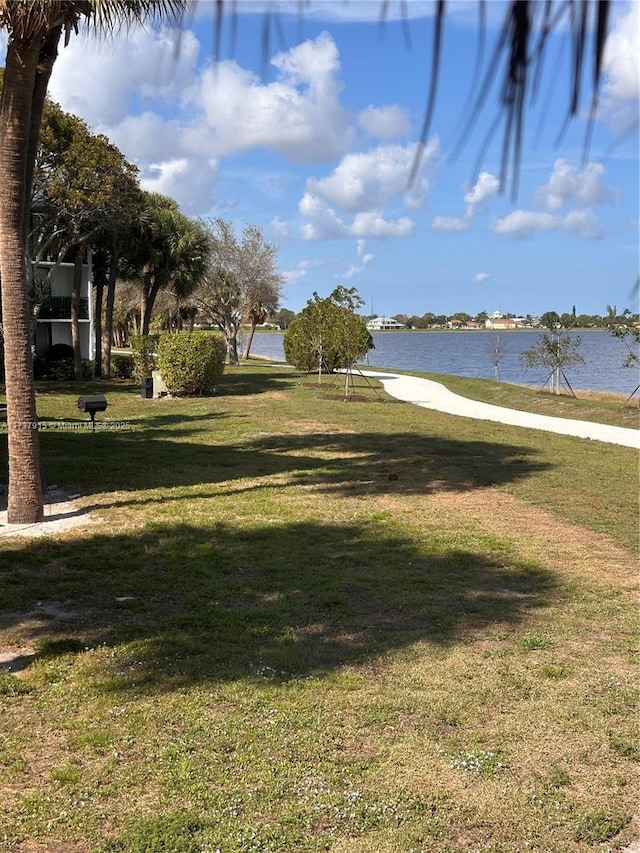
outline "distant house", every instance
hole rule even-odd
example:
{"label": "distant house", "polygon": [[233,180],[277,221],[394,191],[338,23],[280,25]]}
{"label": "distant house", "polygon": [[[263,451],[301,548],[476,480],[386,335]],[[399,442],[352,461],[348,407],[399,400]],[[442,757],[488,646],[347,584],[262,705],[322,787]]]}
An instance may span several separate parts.
{"label": "distant house", "polygon": [[376,331],[391,330],[406,329],[405,325],[391,318],[381,317],[376,317],[366,323],[366,328],[370,331]]}
{"label": "distant house", "polygon": [[500,330],[522,328],[525,324],[525,319],[521,317],[509,318],[492,316],[485,321],[485,328],[488,329]]}
{"label": "distant house", "polygon": [[[57,265],[53,262],[41,261],[34,263],[34,277],[42,282],[49,276],[49,286],[47,295],[43,300],[38,314],[35,335],[35,347],[37,355],[45,357],[50,348],[57,344],[72,345],[71,328],[71,301],[74,267],[73,263],[64,262]],[[91,254],[89,250],[83,266],[80,297],[79,322],[81,357],[85,359],[93,359],[95,355],[93,309],[91,295],[92,267]]]}

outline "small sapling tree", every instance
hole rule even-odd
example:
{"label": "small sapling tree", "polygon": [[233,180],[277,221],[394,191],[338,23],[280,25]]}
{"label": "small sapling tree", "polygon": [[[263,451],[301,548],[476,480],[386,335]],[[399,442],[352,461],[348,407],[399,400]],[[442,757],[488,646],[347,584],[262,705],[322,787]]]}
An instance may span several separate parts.
{"label": "small sapling tree", "polygon": [[563,380],[573,395],[571,387],[565,375],[565,369],[584,363],[584,358],[580,352],[581,340],[578,336],[570,336],[567,330],[559,321],[558,315],[553,312],[549,312],[541,317],[541,322],[547,323],[548,332],[543,333],[535,345],[521,353],[521,360],[524,365],[531,368],[542,367],[548,370],[548,378],[551,382],[552,393],[560,395]]}
{"label": "small sapling tree", "polygon": [[355,312],[364,305],[355,288],[348,289],[339,285],[328,298],[321,298],[316,292],[288,327],[284,336],[284,349],[287,360],[297,368],[309,372],[317,368],[319,384],[323,370],[329,373],[348,368],[374,347],[373,340],[363,321]]}
{"label": "small sapling tree", "polygon": [[[625,368],[634,368],[637,377],[640,366],[640,326],[636,325],[618,324],[619,325],[609,326],[609,330],[612,335],[624,343],[627,350],[627,354],[622,366]],[[634,390],[629,396],[630,400],[640,389],[640,384],[638,384]]]}
{"label": "small sapling tree", "polygon": [[500,381],[499,368],[500,363],[505,356],[508,350],[507,345],[500,335],[496,335],[487,347],[487,354],[494,367],[494,375],[496,381]]}

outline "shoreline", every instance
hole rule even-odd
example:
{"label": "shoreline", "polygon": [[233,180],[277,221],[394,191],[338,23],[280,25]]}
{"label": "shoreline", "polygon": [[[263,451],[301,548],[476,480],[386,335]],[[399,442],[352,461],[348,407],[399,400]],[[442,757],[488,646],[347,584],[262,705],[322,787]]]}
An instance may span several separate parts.
{"label": "shoreline", "polygon": [[[531,329],[506,330],[504,334],[488,330],[435,330],[405,330],[373,333],[374,348],[359,361],[368,368],[418,372],[460,378],[495,380],[493,357],[493,342],[500,339],[502,350],[499,365],[500,381],[542,390],[549,382],[548,372],[543,366],[527,367],[523,362],[523,353],[537,346],[541,336],[539,332]],[[620,395],[623,401],[634,394],[640,378],[634,367],[623,367],[629,351],[605,329],[588,329],[571,335],[572,339],[581,338],[579,353],[585,361],[567,368],[567,390],[576,389],[579,396],[584,396],[583,392],[602,392]],[[285,361],[283,349],[283,332],[263,330],[255,339],[252,354],[256,352],[279,361]]]}
{"label": "shoreline", "polygon": [[[623,392],[601,389],[574,388],[574,395],[567,393],[555,395],[543,387],[535,389],[525,383],[513,382],[506,380],[496,380],[490,377],[471,377],[454,374],[438,373],[431,371],[416,371],[406,368],[385,367],[363,363],[358,363],[355,368],[365,371],[372,369],[411,376],[417,373],[428,373],[432,376],[441,376],[443,382],[448,378],[484,382],[496,382],[501,385],[531,390],[538,394],[552,398],[588,400],[626,404],[631,405],[635,399],[635,407],[640,408],[640,396],[635,392],[630,395]],[[258,361],[289,369],[294,369],[290,364],[267,355],[251,353],[247,362],[241,359],[241,363],[250,364],[252,360]]]}

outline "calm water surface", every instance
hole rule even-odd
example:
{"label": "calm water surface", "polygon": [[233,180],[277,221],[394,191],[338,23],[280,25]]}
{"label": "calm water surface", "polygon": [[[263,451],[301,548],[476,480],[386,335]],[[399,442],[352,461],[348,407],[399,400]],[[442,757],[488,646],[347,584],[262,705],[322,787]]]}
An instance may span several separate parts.
{"label": "calm water surface", "polygon": [[[381,332],[372,334],[376,348],[370,351],[367,362],[369,366],[447,374],[478,378],[494,378],[494,367],[489,353],[498,335],[489,331],[469,331],[439,332],[407,331],[403,332]],[[585,364],[566,369],[566,376],[573,389],[602,390],[631,395],[640,381],[638,369],[621,367],[628,353],[624,343],[606,332],[589,330],[578,333]],[[541,335],[538,331],[518,330],[499,334],[506,351],[499,365],[500,380],[541,388],[549,382],[544,369],[523,367],[520,360],[521,353],[535,345]],[[263,332],[255,335],[251,353],[278,360],[285,360],[281,333]]]}

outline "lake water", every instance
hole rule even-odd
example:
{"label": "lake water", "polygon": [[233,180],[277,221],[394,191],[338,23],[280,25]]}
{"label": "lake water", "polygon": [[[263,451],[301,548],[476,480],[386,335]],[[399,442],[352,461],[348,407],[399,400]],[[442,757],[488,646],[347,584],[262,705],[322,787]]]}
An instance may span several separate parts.
{"label": "lake water", "polygon": [[[494,367],[489,352],[497,337],[495,333],[488,331],[407,331],[373,333],[375,348],[368,353],[367,366],[494,379]],[[581,340],[580,351],[586,364],[566,369],[566,377],[574,389],[611,391],[631,395],[640,381],[638,369],[621,367],[628,353],[624,343],[605,331],[588,330],[577,333]],[[502,381],[539,387],[549,384],[545,369],[523,367],[520,358],[521,353],[535,345],[540,336],[540,332],[529,330],[502,332],[499,337],[506,350],[505,354],[499,364],[499,374]],[[259,332],[254,339],[250,353],[284,361],[283,333]]]}

